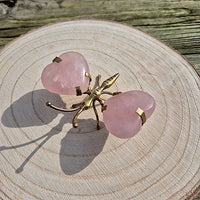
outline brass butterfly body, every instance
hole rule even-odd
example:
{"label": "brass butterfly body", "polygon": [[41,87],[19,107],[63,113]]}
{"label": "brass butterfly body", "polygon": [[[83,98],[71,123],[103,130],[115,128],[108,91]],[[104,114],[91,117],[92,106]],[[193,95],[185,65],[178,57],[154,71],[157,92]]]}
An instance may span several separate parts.
{"label": "brass butterfly body", "polygon": [[[90,84],[88,87],[87,91],[83,93],[84,94],[88,94],[89,96],[86,100],[77,104],[73,104],[71,109],[60,108],[55,106],[50,102],[47,102],[46,105],[54,109],[65,112],[72,112],[78,110],[72,121],[73,125],[73,127],[77,128],[78,127],[78,123],[76,121],[81,112],[88,109],[89,109],[92,105],[96,116],[97,122],[97,129],[100,129],[100,126],[99,117],[96,109],[95,102],[98,101],[102,107],[102,111],[104,111],[106,108],[105,104],[104,106],[104,101],[101,97],[102,94],[116,95],[122,92],[113,92],[115,93],[108,92],[103,90],[105,90],[113,85],[113,84],[117,79],[119,77],[119,73],[118,73],[105,80],[100,86],[100,74],[98,77],[98,87],[93,90],[91,90]],[[77,95],[77,96],[81,94],[82,95],[82,92],[80,91],[80,87],[76,87]],[[85,75],[90,78],[90,83],[91,81],[91,75],[88,73],[85,74]]]}
{"label": "brass butterfly body", "polygon": [[[102,94],[106,94],[111,95],[113,96],[122,93],[120,92],[115,92],[113,93],[105,90],[112,86],[119,76],[121,74],[117,73],[116,74],[107,79],[100,85],[100,80],[101,76],[99,74],[98,77],[98,86],[94,89],[92,90],[89,83],[88,90],[82,93],[79,86],[75,88],[77,89],[76,90],[77,96],[84,94],[88,94],[89,96],[86,100],[79,103],[75,104],[72,105],[72,108],[68,109],[64,108],[60,108],[56,106],[54,106],[51,102],[47,102],[46,105],[56,110],[62,111],[65,112],[69,112],[78,111],[75,115],[72,121],[73,127],[76,128],[78,127],[78,123],[76,121],[78,117],[83,111],[88,109],[92,106],[96,116],[97,124],[97,129],[100,129],[100,125],[99,118],[95,103],[96,103],[97,100],[100,104],[102,113],[105,109],[106,111],[106,105],[104,105],[104,101],[101,97]],[[142,125],[146,120],[145,113],[139,108],[141,112],[137,112],[137,114],[141,117],[142,121]],[[85,75],[90,78],[90,83],[91,81],[91,75],[88,73],[85,74]]]}

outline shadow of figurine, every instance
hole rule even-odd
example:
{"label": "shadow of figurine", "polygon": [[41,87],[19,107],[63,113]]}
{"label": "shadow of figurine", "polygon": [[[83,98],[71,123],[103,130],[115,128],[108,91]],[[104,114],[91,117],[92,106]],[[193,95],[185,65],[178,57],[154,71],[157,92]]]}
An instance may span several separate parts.
{"label": "shadow of figurine", "polygon": [[66,135],[62,140],[61,142],[60,157],[60,164],[62,169],[64,173],[68,175],[72,175],[79,172],[88,166],[93,160],[102,150],[104,146],[108,136],[108,132],[103,123],[101,123],[101,129],[99,130],[96,129],[96,120],[90,119],[80,119],[78,120],[79,126],[79,128],[74,128],[70,129]]}
{"label": "shadow of figurine", "polygon": [[[75,128],[70,129],[66,136],[62,140],[61,144],[60,157],[60,164],[62,169],[65,174],[74,174],[80,171],[89,165],[92,161],[102,150],[108,135],[107,129],[103,128],[97,132],[96,127],[96,121],[92,119],[84,120],[78,120],[79,124],[79,128],[75,129]],[[17,128],[36,126],[41,126],[45,124],[49,124],[58,114],[63,112],[51,109],[44,104],[48,101],[53,102],[60,107],[66,107],[66,104],[62,100],[58,94],[51,93],[44,89],[40,90],[36,90],[26,94],[14,102],[5,110],[2,116],[1,121],[3,125],[12,128]],[[0,146],[0,151],[15,149],[26,146],[33,143],[37,142],[37,146],[24,161],[16,170],[16,174],[22,172],[25,166],[28,162],[43,145],[50,139],[55,135],[59,134],[66,123],[71,123],[73,117],[75,113],[63,113],[63,116],[60,120],[58,124],[45,134],[31,141],[13,146]]]}
{"label": "shadow of figurine", "polygon": [[[47,101],[55,102],[58,106],[62,107],[66,106],[58,94],[51,93],[44,89],[39,89],[41,90],[36,90],[28,93],[21,97],[10,105],[4,112],[1,118],[1,121],[3,125],[10,128],[14,128],[19,127],[17,128],[36,126],[41,126],[45,124],[49,124],[61,112],[51,109],[45,105]],[[16,169],[16,173],[20,173],[31,158],[41,147],[43,145],[53,136],[57,134],[61,131],[64,124],[67,123],[71,123],[72,119],[72,113],[67,113],[67,115],[64,115],[60,122],[47,133],[31,141],[13,146],[14,145],[8,146],[0,146],[0,151],[8,150],[11,149],[15,149],[26,146],[30,144],[35,143],[42,140],[35,149],[26,159],[18,169]]]}
{"label": "shadow of figurine", "polygon": [[[66,118],[67,117],[63,116],[58,124],[50,130],[50,131],[38,138],[29,142],[14,146],[12,146],[12,148],[16,148],[15,149],[20,147],[25,146],[34,142],[36,142],[42,139],[44,139],[39,143],[38,143],[37,147],[33,150],[20,166],[16,169],[16,173],[21,173],[23,170],[25,166],[28,162],[41,147],[50,139],[55,135],[59,134],[61,131],[61,130],[65,123],[67,123]],[[0,150],[1,152],[1,148]]]}
{"label": "shadow of figurine", "polygon": [[51,93],[44,89],[39,89],[41,90],[35,90],[26,94],[11,104],[4,112],[1,119],[2,124],[7,127],[13,128],[20,127],[41,126],[44,124],[48,124],[49,123],[57,116],[59,112],[48,108],[45,104],[48,101],[56,102],[57,105],[61,107],[65,107],[66,106],[64,102],[62,100],[59,95],[52,93]]}

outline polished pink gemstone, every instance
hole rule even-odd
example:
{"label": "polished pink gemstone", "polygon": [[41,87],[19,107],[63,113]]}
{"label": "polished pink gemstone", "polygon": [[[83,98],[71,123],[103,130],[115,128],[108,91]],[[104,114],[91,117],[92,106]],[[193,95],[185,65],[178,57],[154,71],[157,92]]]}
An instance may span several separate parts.
{"label": "polished pink gemstone", "polygon": [[140,129],[142,125],[142,120],[141,118],[136,112],[137,109],[140,108],[145,112],[146,118],[149,118],[153,112],[155,108],[155,101],[153,97],[147,93],[142,91],[129,91],[117,95],[110,98],[106,101],[105,100],[105,105],[107,105],[107,109],[103,111],[103,119],[106,127],[109,132],[116,136],[120,138],[129,138],[135,135]]}
{"label": "polished pink gemstone", "polygon": [[87,72],[89,73],[89,68],[86,59],[80,53],[74,52],[66,52],[58,57],[62,60],[59,62],[53,62],[46,66],[43,71],[41,77],[42,82],[44,87],[51,92],[58,94],[64,94],[71,95],[76,94],[76,87],[80,86],[81,91],[84,92],[87,90],[89,82],[89,78],[85,76],[86,71]]}

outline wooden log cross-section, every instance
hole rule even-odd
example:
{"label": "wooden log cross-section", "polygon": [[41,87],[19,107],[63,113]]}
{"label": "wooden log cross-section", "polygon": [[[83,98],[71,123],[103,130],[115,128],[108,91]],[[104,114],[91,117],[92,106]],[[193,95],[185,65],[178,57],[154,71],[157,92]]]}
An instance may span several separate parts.
{"label": "wooden log cross-section", "polygon": [[[143,200],[168,200],[189,199],[197,190],[200,184],[200,88],[200,79],[193,67],[179,54],[158,40],[130,26],[112,22],[93,20],[79,20],[59,23],[43,27],[22,36],[5,47],[0,54],[0,97],[1,101],[0,114],[1,121],[0,146],[0,196],[4,199],[37,199],[60,200],[69,199],[96,200],[100,199],[109,200],[117,199],[124,200],[132,199]],[[155,98],[156,108],[152,116],[144,125],[141,130],[135,137],[128,139],[120,139],[108,133],[102,121],[102,114],[100,117],[102,129],[96,131],[96,121],[92,110],[83,112],[79,120],[79,128],[73,129],[71,123],[73,113],[62,113],[45,106],[45,101],[50,101],[61,107],[69,106],[80,101],[84,97],[68,96],[60,96],[49,92],[43,88],[40,78],[42,70],[54,57],[68,51],[75,51],[83,54],[88,62],[93,80],[100,73],[104,80],[118,71],[121,75],[110,90],[117,91],[141,90],[149,93]]]}

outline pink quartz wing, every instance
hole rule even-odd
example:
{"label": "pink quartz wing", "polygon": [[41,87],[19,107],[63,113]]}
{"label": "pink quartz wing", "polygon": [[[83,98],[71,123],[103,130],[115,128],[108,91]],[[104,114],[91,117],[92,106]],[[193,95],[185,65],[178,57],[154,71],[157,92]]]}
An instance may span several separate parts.
{"label": "pink quartz wing", "polygon": [[147,93],[142,91],[129,91],[117,95],[110,98],[105,102],[105,105],[107,105],[107,109],[103,112],[103,119],[106,127],[109,132],[116,136],[120,138],[129,138],[135,135],[140,129],[142,125],[142,121],[140,116],[136,113],[136,111],[139,107],[145,112],[146,118],[149,118],[153,112],[155,108],[155,101],[153,97]]}
{"label": "pink quartz wing", "polygon": [[89,78],[85,76],[86,71],[87,72],[89,73],[89,67],[86,60],[83,56],[82,54],[75,52],[68,52],[58,56],[60,57],[62,61],[58,63],[59,62],[53,62],[46,66],[42,73],[41,78],[44,87],[51,92],[58,94],[76,95],[76,87],[80,86],[81,91],[84,92],[87,90],[89,82]]}

